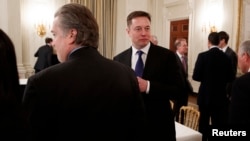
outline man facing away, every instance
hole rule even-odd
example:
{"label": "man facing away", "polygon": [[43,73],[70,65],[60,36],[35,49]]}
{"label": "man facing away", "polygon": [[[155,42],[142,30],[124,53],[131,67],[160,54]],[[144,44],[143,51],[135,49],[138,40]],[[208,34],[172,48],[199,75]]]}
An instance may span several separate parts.
{"label": "man facing away", "polygon": [[199,130],[202,134],[202,140],[207,141],[210,133],[211,133],[209,125],[211,119],[212,128],[218,128],[227,126],[228,110],[228,102],[226,89],[227,83],[232,82],[234,76],[233,74],[232,65],[229,57],[218,48],[219,40],[219,36],[217,32],[211,32],[208,37],[208,46],[209,50],[199,54],[195,64],[193,75],[193,80],[200,82],[200,86],[198,91],[198,95],[197,104],[198,104],[200,113]]}
{"label": "man facing away", "polygon": [[46,44],[40,47],[34,55],[36,57],[38,57],[34,67],[35,71],[35,73],[37,73],[46,68],[47,68],[52,65],[52,57],[53,53],[52,42],[53,42],[52,38],[47,37],[46,36],[45,41]]}
{"label": "man facing away", "polygon": [[55,14],[52,29],[52,33],[54,37],[53,45],[56,48],[58,57],[61,63],[53,66],[29,78],[25,91],[23,101],[23,105],[27,114],[27,119],[31,128],[31,136],[33,140],[103,140],[120,141],[141,140],[141,133],[144,129],[145,117],[143,101],[142,96],[140,95],[138,83],[133,71],[130,67],[108,59],[100,55],[97,49],[99,38],[98,26],[96,20],[89,9],[82,5],[72,3],[61,6]]}
{"label": "man facing away", "polygon": [[148,128],[146,128],[145,136],[147,140],[155,140],[159,141],[161,140],[176,141],[175,124],[173,112],[170,105],[170,99],[174,99],[178,97],[180,91],[183,87],[183,83],[181,79],[180,73],[180,69],[177,63],[177,58],[173,52],[165,48],[155,45],[150,42],[151,32],[150,33],[151,21],[151,17],[149,13],[142,11],[132,11],[127,17],[127,33],[131,39],[132,43],[131,47],[114,57],[114,60],[122,63],[134,69],[138,79],[141,95],[143,96],[146,109],[147,121]]}

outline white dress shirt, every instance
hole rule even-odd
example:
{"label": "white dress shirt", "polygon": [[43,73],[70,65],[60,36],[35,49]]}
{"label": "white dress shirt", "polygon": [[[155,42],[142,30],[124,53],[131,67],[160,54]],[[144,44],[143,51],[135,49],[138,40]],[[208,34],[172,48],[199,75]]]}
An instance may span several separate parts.
{"label": "white dress shirt", "polygon": [[[133,45],[132,47],[131,66],[133,70],[135,70],[135,66],[138,59],[138,55],[137,53],[138,49],[136,49]],[[150,45],[150,44],[149,42],[146,46],[139,50],[143,51],[142,58],[144,66],[145,68],[145,63],[147,58],[148,52]],[[150,86],[150,81],[147,80],[148,86],[147,84],[146,94],[150,93],[149,92]]]}

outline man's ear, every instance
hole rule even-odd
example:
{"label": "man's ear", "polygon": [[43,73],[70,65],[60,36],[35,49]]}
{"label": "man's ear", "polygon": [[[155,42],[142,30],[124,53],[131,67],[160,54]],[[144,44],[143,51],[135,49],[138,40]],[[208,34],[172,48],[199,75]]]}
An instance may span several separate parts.
{"label": "man's ear", "polygon": [[70,29],[69,31],[68,38],[70,42],[70,44],[74,44],[76,40],[77,32],[77,30],[75,29]]}
{"label": "man's ear", "polygon": [[127,34],[129,35],[130,30],[128,26],[126,29]]}

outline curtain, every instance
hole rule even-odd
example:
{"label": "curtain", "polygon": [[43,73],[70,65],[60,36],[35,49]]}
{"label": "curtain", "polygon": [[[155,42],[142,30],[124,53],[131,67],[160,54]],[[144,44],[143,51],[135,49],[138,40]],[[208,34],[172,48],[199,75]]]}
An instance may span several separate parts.
{"label": "curtain", "polygon": [[114,53],[115,41],[116,41],[115,36],[116,30],[116,13],[117,7],[116,0],[70,0],[71,3],[78,3],[84,5],[89,8],[95,17],[99,26],[100,39],[99,40],[99,45],[98,49],[101,54],[106,57],[112,59],[113,55],[114,57]]}

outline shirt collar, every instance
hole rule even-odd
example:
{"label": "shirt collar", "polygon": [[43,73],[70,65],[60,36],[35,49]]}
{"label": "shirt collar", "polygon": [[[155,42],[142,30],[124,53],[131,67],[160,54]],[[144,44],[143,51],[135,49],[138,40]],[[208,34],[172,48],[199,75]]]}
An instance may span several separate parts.
{"label": "shirt collar", "polygon": [[214,48],[218,48],[219,50],[218,46],[211,46],[210,49]]}
{"label": "shirt collar", "polygon": [[77,50],[84,47],[85,46],[82,46],[74,48],[70,53],[69,52],[68,59],[70,55]]}
{"label": "shirt collar", "polygon": [[229,47],[227,45],[222,48],[220,49],[224,52],[226,52],[226,49]]}
{"label": "shirt collar", "polygon": [[183,54],[182,56],[177,50],[176,53],[179,57],[180,58],[182,58]]}
{"label": "shirt collar", "polygon": [[[150,47],[150,41],[146,46],[140,49],[142,52],[143,50],[143,53],[147,55],[148,53],[148,51]],[[132,48],[132,54],[135,55],[137,53],[138,49],[136,49],[133,45]]]}

